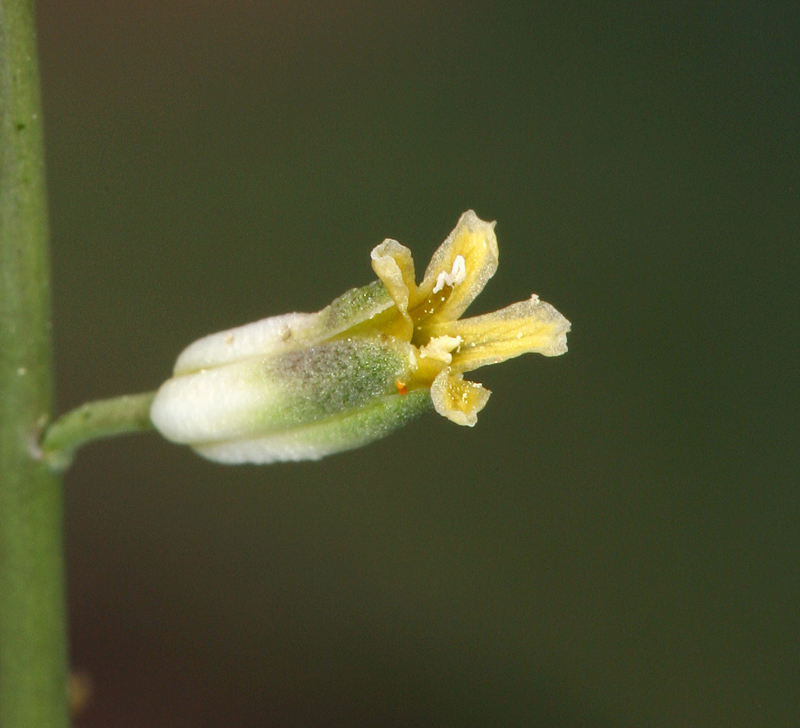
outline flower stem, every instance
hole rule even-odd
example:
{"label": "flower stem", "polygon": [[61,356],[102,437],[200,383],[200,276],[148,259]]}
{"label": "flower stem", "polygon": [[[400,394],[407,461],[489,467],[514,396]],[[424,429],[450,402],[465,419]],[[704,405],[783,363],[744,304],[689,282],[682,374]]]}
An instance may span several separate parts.
{"label": "flower stem", "polygon": [[41,105],[33,0],[0,0],[0,725],[4,728],[64,728],[69,725],[67,694],[67,649],[62,534],[62,481],[31,455],[36,431],[51,410],[52,384],[48,233]]}
{"label": "flower stem", "polygon": [[123,434],[153,430],[149,414],[151,405],[156,393],[149,392],[144,394],[128,395],[86,403],[62,416],[48,427],[41,440],[41,455],[50,468],[57,471],[64,470],[70,465],[76,450],[82,445],[91,440]]}

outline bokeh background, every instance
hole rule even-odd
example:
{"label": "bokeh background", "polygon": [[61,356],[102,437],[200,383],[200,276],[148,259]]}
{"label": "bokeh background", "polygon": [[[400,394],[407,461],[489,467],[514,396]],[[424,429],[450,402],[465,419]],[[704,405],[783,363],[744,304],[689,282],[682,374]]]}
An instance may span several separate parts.
{"label": "bokeh background", "polygon": [[800,182],[798,10],[789,3],[719,4],[315,2],[41,0],[39,15],[51,206],[59,410],[96,398],[153,389],[168,376],[178,351],[201,335],[279,313],[317,310],[346,289],[372,281],[368,252],[386,236],[410,246],[421,267],[468,207],[497,222],[502,264],[472,312],[493,310],[536,292],[573,320],[569,354],[560,358],[525,357],[475,375],[495,393],[472,431],[431,415],[381,443],[317,463],[258,467],[220,467],[150,435],[87,446],[65,478],[72,664],[91,675],[95,694],[78,727],[331,726],[800,726],[800,346]]}

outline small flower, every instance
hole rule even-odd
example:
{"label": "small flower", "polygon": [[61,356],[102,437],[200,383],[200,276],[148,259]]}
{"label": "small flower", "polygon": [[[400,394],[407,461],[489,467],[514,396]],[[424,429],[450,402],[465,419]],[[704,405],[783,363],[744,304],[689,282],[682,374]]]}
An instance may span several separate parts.
{"label": "small flower", "polygon": [[457,424],[473,426],[491,392],[462,377],[466,372],[530,352],[553,356],[566,352],[569,323],[556,309],[534,296],[497,312],[466,319],[459,318],[497,269],[498,252],[493,223],[485,223],[468,210],[434,256],[418,286],[410,250],[389,238],[372,250],[372,266],[380,280],[361,288],[352,289],[317,314],[287,314],[208,336],[189,346],[177,359],[173,377],[161,387],[151,407],[151,422],[169,440],[190,445],[204,457],[222,462],[266,462],[312,459],[360,446],[390,433],[430,407]]}

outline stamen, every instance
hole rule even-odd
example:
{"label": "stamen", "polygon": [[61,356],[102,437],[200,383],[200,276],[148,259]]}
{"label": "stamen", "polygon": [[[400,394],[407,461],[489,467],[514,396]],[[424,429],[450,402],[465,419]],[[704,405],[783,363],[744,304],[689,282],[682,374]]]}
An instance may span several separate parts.
{"label": "stamen", "polygon": [[450,273],[443,271],[437,276],[436,283],[432,291],[434,294],[439,292],[443,288],[445,284],[451,287],[455,287],[461,283],[466,279],[466,266],[464,257],[461,255],[457,255],[453,263],[452,269]]}
{"label": "stamen", "polygon": [[452,337],[445,335],[433,338],[424,346],[420,350],[420,358],[424,359],[428,358],[448,364],[452,363],[452,356],[451,352],[458,348],[462,342],[461,336]]}

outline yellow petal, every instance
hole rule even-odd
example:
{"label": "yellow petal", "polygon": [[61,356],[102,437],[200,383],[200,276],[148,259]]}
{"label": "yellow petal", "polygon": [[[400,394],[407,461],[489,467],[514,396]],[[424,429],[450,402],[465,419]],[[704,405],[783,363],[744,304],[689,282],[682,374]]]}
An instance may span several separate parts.
{"label": "yellow petal", "polygon": [[371,257],[373,269],[385,286],[400,312],[404,315],[408,309],[410,299],[416,289],[414,264],[411,252],[407,247],[392,239],[387,239],[372,250]]}
{"label": "yellow petal", "polygon": [[425,326],[432,323],[457,319],[481,291],[497,269],[499,253],[493,223],[481,221],[471,209],[462,215],[456,227],[435,253],[427,269],[422,283],[417,290],[416,300],[411,300],[412,316],[418,323],[424,321]]}
{"label": "yellow petal", "polygon": [[416,294],[415,271],[411,251],[397,241],[391,239],[387,239],[371,251],[372,267],[385,287],[402,317],[387,332],[409,341],[413,331],[413,323],[408,311],[410,303]]}
{"label": "yellow petal", "polygon": [[570,328],[570,322],[552,306],[534,295],[529,300],[515,304],[494,313],[426,327],[431,336],[460,336],[464,342],[453,354],[452,369],[457,372],[471,371],[485,365],[497,363],[523,354],[535,352],[548,356],[560,355],[567,351],[566,335]]}
{"label": "yellow petal", "polygon": [[431,386],[431,399],[437,412],[457,424],[472,427],[477,423],[477,415],[487,403],[491,392],[478,383],[464,380],[460,373],[454,374],[449,367],[442,370],[434,380]]}

